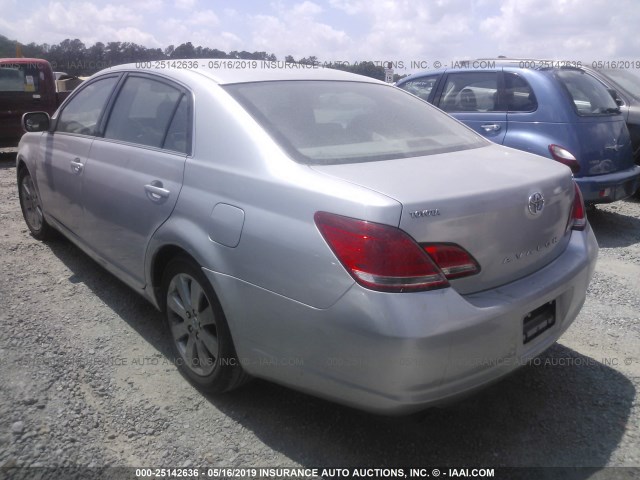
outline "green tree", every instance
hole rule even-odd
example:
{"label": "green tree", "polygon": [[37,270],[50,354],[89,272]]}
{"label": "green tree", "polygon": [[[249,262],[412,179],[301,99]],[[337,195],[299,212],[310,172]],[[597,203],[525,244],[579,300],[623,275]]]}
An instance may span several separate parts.
{"label": "green tree", "polygon": [[196,50],[190,41],[186,43],[180,45],[171,53],[170,58],[175,59],[184,59],[195,58],[196,56],[195,54]]}

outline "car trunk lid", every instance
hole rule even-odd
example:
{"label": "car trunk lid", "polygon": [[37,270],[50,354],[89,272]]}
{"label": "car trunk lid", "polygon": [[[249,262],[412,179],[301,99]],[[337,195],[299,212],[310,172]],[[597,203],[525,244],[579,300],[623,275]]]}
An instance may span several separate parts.
{"label": "car trunk lid", "polygon": [[630,136],[622,115],[614,115],[606,117],[583,117],[575,124],[576,130],[578,151],[575,155],[581,168],[575,176],[590,176],[606,174],[629,169],[634,165],[633,155]]}
{"label": "car trunk lid", "polygon": [[438,243],[454,243],[468,251],[480,265],[480,272],[472,276],[453,280],[451,285],[463,294],[490,289],[528,275],[552,261],[564,250],[569,239],[567,224],[571,210],[574,190],[570,169],[560,164],[550,163],[544,158],[495,145],[485,147],[444,154],[376,162],[322,166],[312,166],[315,170],[376,191],[399,201],[404,206],[397,225],[421,244]]}
{"label": "car trunk lid", "polygon": [[560,84],[573,104],[576,121],[572,122],[575,129],[575,136],[569,149],[580,165],[580,171],[576,172],[576,176],[592,176],[612,173],[630,168],[634,165],[630,136],[624,118],[613,98],[604,85],[581,69],[569,68],[562,68],[557,70],[550,71]]}

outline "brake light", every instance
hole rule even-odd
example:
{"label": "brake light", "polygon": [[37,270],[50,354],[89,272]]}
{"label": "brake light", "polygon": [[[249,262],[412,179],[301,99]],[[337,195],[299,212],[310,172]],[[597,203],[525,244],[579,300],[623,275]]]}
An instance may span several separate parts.
{"label": "brake light", "polygon": [[567,149],[561,146],[553,144],[550,144],[548,148],[554,160],[555,160],[568,166],[574,174],[580,172],[580,166],[577,160],[574,155],[570,153]]}
{"label": "brake light", "polygon": [[574,198],[570,220],[571,228],[574,230],[584,230],[586,226],[587,222],[585,207],[582,194],[577,184],[574,182],[575,193]]}
{"label": "brake light", "polygon": [[[468,274],[469,270],[465,267],[464,258],[472,258],[456,245],[432,245],[422,248],[407,234],[398,228],[337,215],[325,212],[317,212],[314,217],[317,227],[338,259],[355,280],[364,287],[379,291],[394,292],[424,291],[448,287],[449,283],[447,279],[445,269],[451,273],[453,278]],[[434,254],[444,265],[443,271],[437,266],[436,259],[427,254],[428,248],[435,249]],[[455,247],[463,251],[467,256],[456,254]]]}
{"label": "brake light", "polygon": [[458,278],[475,274],[480,271],[480,267],[474,258],[462,248],[453,244],[432,244],[423,247],[430,256],[445,275],[447,279],[451,279]]}

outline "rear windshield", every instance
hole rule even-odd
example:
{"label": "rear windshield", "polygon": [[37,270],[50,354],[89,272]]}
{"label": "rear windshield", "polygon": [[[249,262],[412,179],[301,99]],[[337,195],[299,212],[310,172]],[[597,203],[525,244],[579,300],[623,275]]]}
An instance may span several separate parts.
{"label": "rear windshield", "polygon": [[224,88],[250,112],[253,116],[288,152],[297,161],[309,164],[331,164],[363,162],[428,155],[481,147],[488,144],[481,137],[431,106],[398,88],[381,84],[335,81],[276,81],[228,85]]}
{"label": "rear windshield", "polygon": [[554,74],[566,88],[572,100],[579,115],[607,115],[619,113],[619,108],[611,95],[603,85],[591,76],[579,70],[560,70]]}
{"label": "rear windshield", "polygon": [[40,78],[41,74],[37,64],[17,64],[4,63],[0,65],[0,92],[25,92],[34,93],[39,92]]}

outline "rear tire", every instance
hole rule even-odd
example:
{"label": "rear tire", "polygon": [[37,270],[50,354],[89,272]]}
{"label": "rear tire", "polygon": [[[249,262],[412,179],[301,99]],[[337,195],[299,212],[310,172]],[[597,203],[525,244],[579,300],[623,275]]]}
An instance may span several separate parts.
{"label": "rear tire", "polygon": [[18,187],[20,204],[23,216],[32,236],[37,239],[42,241],[50,239],[54,236],[54,229],[49,225],[44,217],[41,199],[30,174],[26,167],[19,169],[18,178]]}
{"label": "rear tire", "polygon": [[192,383],[203,391],[214,393],[229,391],[241,385],[249,377],[244,371],[236,354],[235,349],[225,316],[215,292],[203,273],[200,266],[188,257],[180,256],[170,261],[165,269],[162,286],[166,321],[177,366],[181,372]]}

